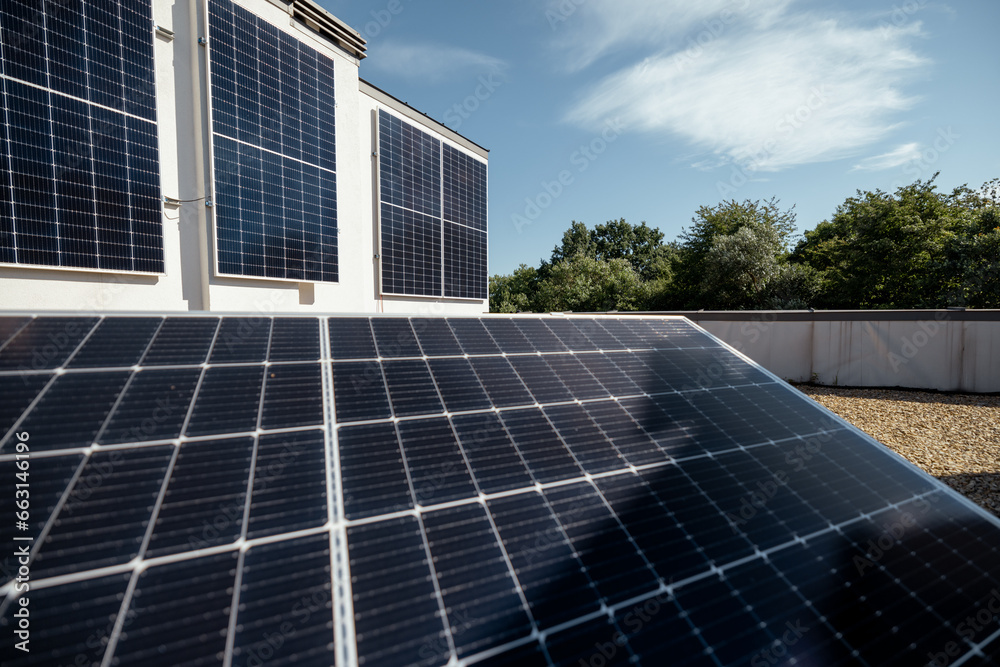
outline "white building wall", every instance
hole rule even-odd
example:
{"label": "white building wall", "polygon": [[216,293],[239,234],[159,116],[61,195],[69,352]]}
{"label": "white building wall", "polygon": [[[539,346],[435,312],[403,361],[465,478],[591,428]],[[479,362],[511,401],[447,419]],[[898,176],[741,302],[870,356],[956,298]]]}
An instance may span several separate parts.
{"label": "white building wall", "polygon": [[[460,137],[383,94],[375,101],[369,87],[359,81],[359,60],[292,19],[286,10],[266,0],[235,0],[239,4],[333,59],[335,69],[339,283],[295,282],[216,276],[212,211],[201,202],[163,207],[165,275],[155,276],[27,267],[0,267],[0,309],[26,311],[60,310],[109,311],[324,312],[446,314],[476,314],[488,311],[488,301],[390,297],[380,299],[377,291],[375,182],[372,159],[373,143],[372,110],[383,105],[467,150]],[[154,23],[174,32],[174,39],[154,37],[161,188],[162,195],[182,200],[215,196],[211,184],[211,143],[206,49],[197,40],[206,35],[206,0],[153,0]]]}

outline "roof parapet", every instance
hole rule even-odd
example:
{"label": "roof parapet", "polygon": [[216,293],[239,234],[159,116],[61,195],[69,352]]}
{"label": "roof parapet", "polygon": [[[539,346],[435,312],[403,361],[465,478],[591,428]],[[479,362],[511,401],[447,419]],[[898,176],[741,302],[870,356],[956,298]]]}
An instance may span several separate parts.
{"label": "roof parapet", "polygon": [[360,60],[366,57],[366,41],[361,34],[333,15],[312,0],[291,0],[289,7],[289,12],[291,16],[332,41],[346,51]]}

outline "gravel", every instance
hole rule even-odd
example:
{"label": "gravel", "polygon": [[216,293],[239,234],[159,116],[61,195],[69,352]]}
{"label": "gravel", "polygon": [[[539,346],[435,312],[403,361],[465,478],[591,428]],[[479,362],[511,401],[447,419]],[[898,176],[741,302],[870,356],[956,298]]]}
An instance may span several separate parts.
{"label": "gravel", "polygon": [[799,385],[798,389],[991,512],[1000,516],[1000,395],[947,394],[906,390],[845,388],[805,385]]}

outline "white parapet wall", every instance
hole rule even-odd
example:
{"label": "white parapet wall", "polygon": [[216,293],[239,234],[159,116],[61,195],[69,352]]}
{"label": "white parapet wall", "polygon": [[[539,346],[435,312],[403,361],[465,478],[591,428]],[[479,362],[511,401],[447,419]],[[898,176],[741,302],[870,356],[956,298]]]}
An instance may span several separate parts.
{"label": "white parapet wall", "polygon": [[674,312],[665,314],[685,316],[782,378],[797,382],[814,382],[826,385],[870,387],[897,387],[980,393],[1000,392],[1000,310],[920,310],[916,311],[770,311]]}

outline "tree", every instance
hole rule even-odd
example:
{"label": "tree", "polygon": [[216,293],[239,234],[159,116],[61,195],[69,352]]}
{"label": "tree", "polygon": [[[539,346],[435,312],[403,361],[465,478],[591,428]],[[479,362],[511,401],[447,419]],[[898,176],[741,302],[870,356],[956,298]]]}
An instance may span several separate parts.
{"label": "tree", "polygon": [[599,312],[613,310],[643,310],[649,298],[648,290],[638,274],[626,260],[620,258],[604,261],[581,254],[577,254],[552,265],[546,278],[539,283],[537,302],[540,311],[558,311]]}
{"label": "tree", "polygon": [[703,261],[704,272],[700,286],[703,307],[722,309],[743,309],[761,306],[770,285],[781,272],[777,256],[781,251],[781,238],[773,227],[758,223],[752,223],[741,227],[733,233],[716,236]]}
{"label": "tree", "polygon": [[638,225],[632,225],[623,218],[597,225],[592,232],[584,223],[573,221],[570,227],[563,235],[561,244],[554,248],[550,260],[551,265],[579,254],[602,261],[624,259],[645,279],[651,279],[657,276],[659,262],[667,253],[663,240],[663,233],[658,229],[648,227],[644,221]]}
{"label": "tree", "polygon": [[964,273],[962,265],[967,261],[953,251],[957,239],[966,234],[976,211],[982,208],[982,199],[963,185],[947,195],[937,192],[933,183],[936,174],[931,179],[900,187],[893,195],[880,190],[859,192],[839,206],[833,218],[820,224],[805,236],[792,255],[791,260],[822,272],[822,290],[821,305],[832,308],[914,308],[950,305],[942,302],[944,294],[957,288]]}
{"label": "tree", "polygon": [[536,310],[535,304],[539,280],[538,272],[535,268],[522,264],[510,275],[495,275],[489,278],[489,300],[491,312],[502,313],[531,312]]}
{"label": "tree", "polygon": [[569,229],[563,235],[561,244],[554,248],[549,263],[554,264],[577,255],[596,257],[596,247],[590,231],[584,223],[572,221]]}
{"label": "tree", "polygon": [[774,251],[776,257],[785,253],[790,238],[795,229],[795,218],[794,207],[782,211],[777,199],[738,202],[734,200],[723,202],[714,207],[701,206],[692,220],[692,227],[683,229],[679,237],[680,244],[677,258],[674,265],[674,285],[671,299],[683,307],[694,308],[704,307],[701,301],[703,294],[703,278],[707,269],[706,262],[717,237],[731,236],[744,227],[753,225],[768,230],[775,240]]}

